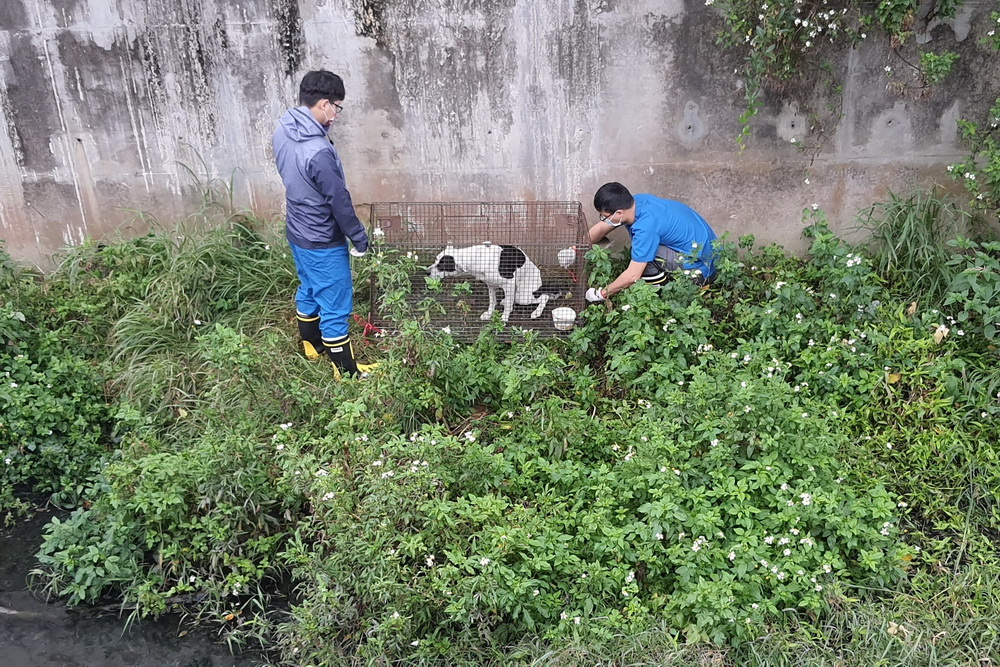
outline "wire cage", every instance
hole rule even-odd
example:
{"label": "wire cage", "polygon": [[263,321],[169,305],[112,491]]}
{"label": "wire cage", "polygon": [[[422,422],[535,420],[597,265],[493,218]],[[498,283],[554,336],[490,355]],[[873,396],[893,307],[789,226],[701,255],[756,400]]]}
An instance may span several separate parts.
{"label": "wire cage", "polygon": [[576,315],[586,304],[587,273],[584,256],[589,247],[588,225],[580,202],[537,201],[529,202],[463,202],[429,203],[379,202],[371,205],[372,236],[382,264],[372,275],[370,320],[374,326],[391,330],[400,317],[414,317],[429,327],[443,328],[462,341],[476,338],[488,321],[496,317],[505,323],[501,337],[509,340],[519,329],[531,329],[547,336],[565,336],[572,329]]}

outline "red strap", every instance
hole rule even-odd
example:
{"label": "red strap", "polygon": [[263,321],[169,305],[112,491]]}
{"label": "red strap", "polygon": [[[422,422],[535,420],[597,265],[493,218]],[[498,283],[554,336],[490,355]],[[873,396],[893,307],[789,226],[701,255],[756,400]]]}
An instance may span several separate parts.
{"label": "red strap", "polygon": [[372,334],[380,334],[384,333],[382,330],[371,323],[359,314],[354,314],[354,319],[357,324],[363,328],[363,337],[367,338]]}

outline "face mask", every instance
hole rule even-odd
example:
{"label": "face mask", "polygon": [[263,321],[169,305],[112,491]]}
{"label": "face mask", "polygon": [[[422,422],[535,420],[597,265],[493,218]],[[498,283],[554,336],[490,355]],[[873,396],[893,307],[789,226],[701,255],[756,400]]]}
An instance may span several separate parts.
{"label": "face mask", "polygon": [[602,219],[601,221],[615,228],[622,226],[622,222],[614,222],[615,216],[621,211],[616,211],[608,217]]}

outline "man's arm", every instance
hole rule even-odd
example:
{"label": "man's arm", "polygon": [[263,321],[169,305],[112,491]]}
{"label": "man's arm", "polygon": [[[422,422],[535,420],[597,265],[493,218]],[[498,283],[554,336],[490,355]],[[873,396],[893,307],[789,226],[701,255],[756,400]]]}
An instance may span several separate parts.
{"label": "man's arm", "polygon": [[633,260],[625,270],[611,283],[600,292],[606,298],[619,292],[631,286],[635,283],[640,280],[647,264],[646,262],[637,262]]}
{"label": "man's arm", "polygon": [[606,237],[607,234],[615,228],[615,227],[599,221],[589,228],[589,238],[591,245],[595,244],[599,241]]}
{"label": "man's arm", "polygon": [[355,248],[361,252],[367,251],[369,239],[366,230],[355,212],[351,196],[347,188],[343,173],[332,153],[328,151],[319,151],[308,164],[309,174],[316,184],[319,191],[330,205],[335,220],[345,235],[350,238]]}

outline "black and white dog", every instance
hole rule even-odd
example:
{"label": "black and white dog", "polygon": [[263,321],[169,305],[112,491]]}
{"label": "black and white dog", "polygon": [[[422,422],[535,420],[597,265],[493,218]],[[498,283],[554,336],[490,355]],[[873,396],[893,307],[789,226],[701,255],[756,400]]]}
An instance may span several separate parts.
{"label": "black and white dog", "polygon": [[496,246],[489,243],[457,249],[449,246],[439,254],[429,270],[430,276],[434,278],[462,275],[470,275],[486,284],[489,295],[489,307],[481,316],[482,321],[490,319],[496,308],[496,290],[501,287],[504,291],[502,321],[507,322],[515,304],[522,305],[538,305],[530,316],[533,320],[539,317],[550,299],[562,297],[567,291],[544,284],[540,270],[519,247],[507,245]]}

